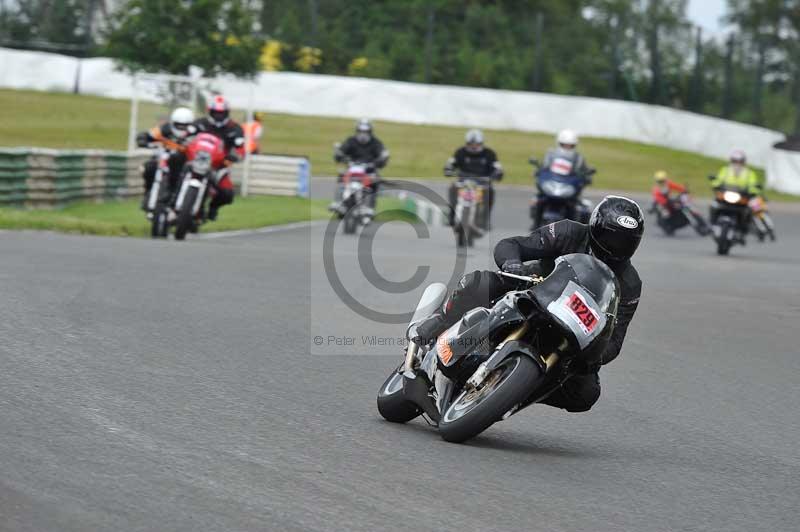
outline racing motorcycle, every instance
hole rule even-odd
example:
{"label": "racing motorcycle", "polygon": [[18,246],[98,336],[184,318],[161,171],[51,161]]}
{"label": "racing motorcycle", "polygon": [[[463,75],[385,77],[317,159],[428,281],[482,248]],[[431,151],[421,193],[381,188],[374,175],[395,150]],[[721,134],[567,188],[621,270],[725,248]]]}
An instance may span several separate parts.
{"label": "racing motorcycle", "polygon": [[159,143],[152,143],[148,146],[157,149],[155,157],[157,164],[153,182],[147,197],[145,205],[146,216],[151,222],[151,237],[157,238],[166,236],[166,217],[163,212],[163,207],[169,203],[171,193],[168,184],[170,176],[169,160],[173,152],[186,153],[186,146],[166,139],[162,139]]}
{"label": "racing motorcycle", "polygon": [[[463,442],[481,433],[497,421],[504,420],[526,407],[545,399],[577,371],[573,368],[597,365],[612,333],[616,317],[620,291],[615,275],[605,264],[587,254],[570,254],[557,259],[551,273],[544,278],[534,275],[497,274],[519,281],[519,287],[497,300],[491,308],[472,309],[438,338],[433,346],[420,346],[409,340],[405,361],[389,375],[378,392],[377,405],[380,414],[390,422],[405,423],[421,415],[432,425],[436,426],[443,439],[452,442]],[[416,325],[442,305],[448,291],[442,283],[435,283],[425,290],[410,323],[406,337],[414,338]]]}
{"label": "racing motorcycle", "polygon": [[[712,227],[712,234],[717,246],[717,254],[722,255],[728,255],[731,247],[736,244],[744,245],[746,232],[751,222],[751,211],[749,205],[750,197],[744,190],[724,185],[715,189],[715,197],[710,206],[710,216]],[[713,179],[714,175],[708,178]]]}
{"label": "racing motorcycle", "polygon": [[221,174],[217,172],[231,163],[226,158],[226,149],[223,141],[216,136],[208,133],[200,133],[186,146],[187,161],[182,172],[180,184],[174,205],[171,205],[169,200],[159,201],[156,206],[153,219],[153,237],[167,237],[170,227],[174,225],[175,240],[183,240],[188,232],[195,232],[204,221],[204,203],[207,197],[215,195],[215,189],[209,185],[216,182]]}
{"label": "racing motorcycle", "polygon": [[596,169],[590,169],[586,175],[579,175],[574,171],[573,164],[570,160],[557,156],[547,168],[542,168],[537,160],[532,158],[528,161],[536,167],[535,175],[538,193],[530,199],[530,215],[532,222],[531,230],[564,219],[569,219],[584,223],[588,223],[591,210],[591,203],[580,197],[584,187],[591,183],[591,176],[596,173]]}
{"label": "racing motorcycle", "polygon": [[480,177],[461,173],[455,183],[456,193],[456,201],[453,216],[453,229],[456,236],[457,247],[473,247],[475,238],[483,237],[486,217],[485,191],[491,184],[491,177]]}
{"label": "racing motorcycle", "polygon": [[765,237],[769,237],[772,242],[776,240],[774,224],[768,210],[767,204],[761,196],[755,196],[750,200],[749,205],[752,213],[751,226],[760,242],[764,241]]}
{"label": "racing motorcycle", "polygon": [[650,212],[655,214],[657,223],[667,236],[672,236],[677,230],[689,225],[701,236],[706,236],[710,234],[711,230],[707,223],[699,213],[694,210],[685,194],[678,197],[668,197],[666,205],[661,205],[656,202],[653,203]]}
{"label": "racing motorcycle", "polygon": [[342,175],[342,198],[339,209],[343,219],[343,229],[345,234],[354,234],[358,227],[367,227],[372,221],[376,213],[369,203],[374,204],[372,196],[376,193],[374,187],[379,180],[373,164],[349,161],[347,169]]}

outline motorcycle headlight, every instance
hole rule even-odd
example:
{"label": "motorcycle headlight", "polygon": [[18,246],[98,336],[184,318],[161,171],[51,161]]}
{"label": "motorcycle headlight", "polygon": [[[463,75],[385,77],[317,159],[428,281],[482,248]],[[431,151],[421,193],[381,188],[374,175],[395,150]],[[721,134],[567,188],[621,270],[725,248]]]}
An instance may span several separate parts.
{"label": "motorcycle headlight", "polygon": [[735,204],[741,200],[742,196],[738,193],[734,191],[724,191],[723,198],[726,202]]}
{"label": "motorcycle headlight", "polygon": [[205,175],[210,169],[211,165],[211,157],[209,153],[205,152],[199,152],[195,158],[192,162],[192,168],[194,172],[201,175]]}
{"label": "motorcycle headlight", "polygon": [[541,186],[542,189],[547,195],[557,197],[569,197],[575,195],[575,187],[571,185],[554,181],[545,181]]}

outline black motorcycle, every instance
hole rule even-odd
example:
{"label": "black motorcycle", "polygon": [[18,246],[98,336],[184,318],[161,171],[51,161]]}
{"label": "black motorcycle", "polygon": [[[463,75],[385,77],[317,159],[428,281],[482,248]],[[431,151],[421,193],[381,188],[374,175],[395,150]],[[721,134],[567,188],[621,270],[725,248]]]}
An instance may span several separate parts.
{"label": "black motorcycle", "polygon": [[565,159],[557,158],[548,168],[542,168],[537,160],[532,157],[529,161],[536,169],[533,176],[536,178],[537,194],[530,199],[530,216],[532,221],[531,230],[564,219],[569,219],[584,223],[588,223],[591,207],[591,203],[581,197],[582,189],[591,183],[591,178],[596,172],[595,168],[582,175],[573,172],[572,163]]}
{"label": "black motorcycle", "polygon": [[[452,442],[463,442],[530,405],[545,399],[575,373],[574,368],[598,364],[614,328],[620,291],[615,275],[605,264],[586,254],[570,254],[557,259],[553,270],[546,278],[497,273],[519,281],[519,287],[496,301],[492,308],[477,308],[470,311],[440,336],[432,347],[409,343],[405,361],[386,380],[378,392],[377,403],[379,412],[387,421],[404,423],[422,415],[433,425],[437,426],[442,439]],[[407,337],[413,337],[416,324],[442,305],[447,292],[445,285],[435,283],[426,289],[409,326]]]}
{"label": "black motorcycle", "polygon": [[[715,197],[710,206],[710,216],[713,237],[717,246],[717,254],[722,255],[728,255],[730,248],[737,244],[745,245],[745,238],[751,222],[752,214],[749,206],[750,196],[746,191],[734,187],[724,186],[715,189]],[[709,179],[714,177],[709,175]]]}

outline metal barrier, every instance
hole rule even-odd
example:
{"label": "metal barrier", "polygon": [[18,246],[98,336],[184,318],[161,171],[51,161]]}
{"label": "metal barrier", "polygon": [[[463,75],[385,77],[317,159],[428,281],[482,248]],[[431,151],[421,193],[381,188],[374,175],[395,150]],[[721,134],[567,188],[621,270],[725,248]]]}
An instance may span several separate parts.
{"label": "metal barrier", "polygon": [[[143,181],[141,175],[141,164],[153,155],[150,150],[138,150],[132,153],[95,150],[74,150],[66,151],[37,148],[0,149],[0,206],[15,206],[33,208],[55,208],[77,201],[99,201],[112,198],[140,197],[143,192]],[[233,181],[240,185],[242,194],[271,194],[308,196],[310,176],[310,163],[303,157],[268,155],[259,155],[250,157],[249,177],[244,180],[245,164],[233,166]]]}
{"label": "metal barrier", "polygon": [[140,152],[130,156],[126,153],[95,150],[76,150],[64,151],[36,148],[0,149],[0,205],[36,208],[55,208],[75,201],[88,200],[100,201],[109,198],[123,198],[143,194],[139,166],[150,154]]}
{"label": "metal barrier", "polygon": [[239,185],[242,196],[252,195],[296,195],[308,197],[310,177],[310,163],[306,157],[282,155],[252,155],[241,164],[233,167],[232,175],[234,182]]}

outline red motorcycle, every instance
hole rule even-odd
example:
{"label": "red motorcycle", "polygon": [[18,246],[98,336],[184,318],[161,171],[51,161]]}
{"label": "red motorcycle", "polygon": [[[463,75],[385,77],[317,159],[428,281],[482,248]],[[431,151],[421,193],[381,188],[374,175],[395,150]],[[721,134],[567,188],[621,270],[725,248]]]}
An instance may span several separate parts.
{"label": "red motorcycle", "polygon": [[167,237],[170,226],[175,225],[175,240],[183,240],[188,232],[195,231],[204,221],[204,201],[216,195],[216,185],[225,177],[227,168],[231,163],[226,157],[226,150],[224,142],[216,136],[208,133],[199,133],[187,146],[187,162],[182,173],[180,186],[174,206],[160,205],[154,216],[153,236]]}

